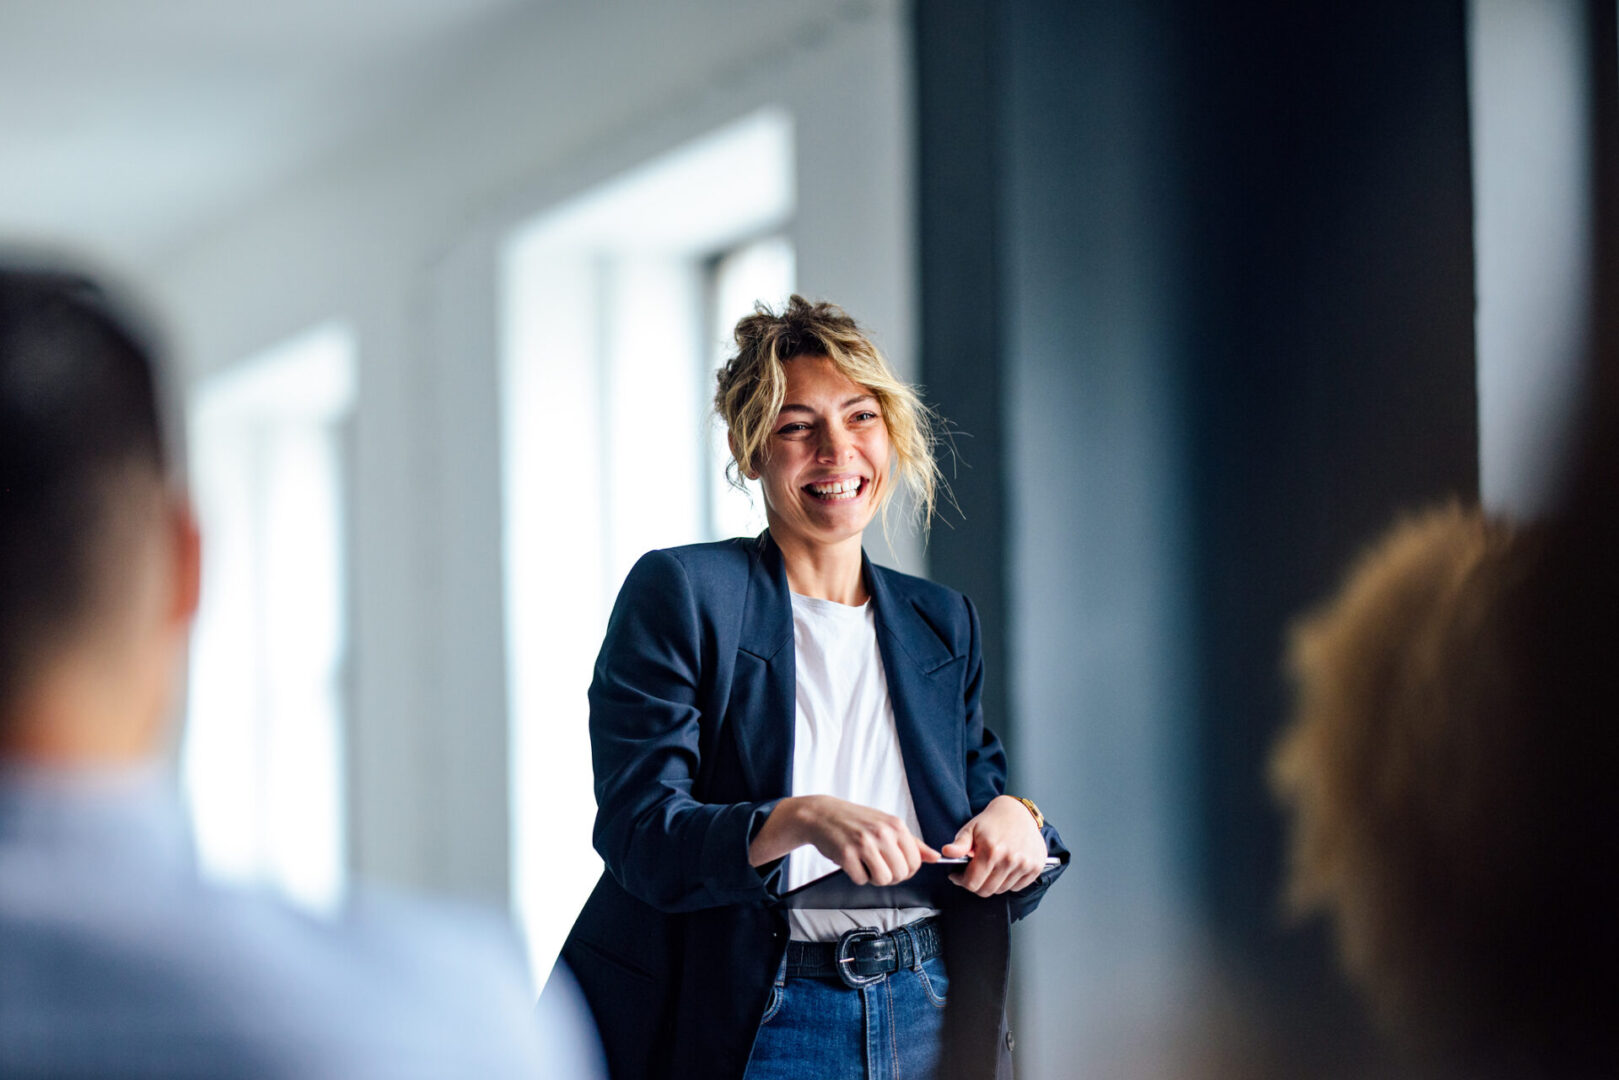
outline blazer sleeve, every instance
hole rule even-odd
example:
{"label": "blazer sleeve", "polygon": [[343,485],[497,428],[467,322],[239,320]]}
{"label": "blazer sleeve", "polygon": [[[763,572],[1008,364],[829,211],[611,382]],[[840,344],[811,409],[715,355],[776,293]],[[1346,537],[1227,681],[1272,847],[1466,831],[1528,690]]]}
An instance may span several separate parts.
{"label": "blazer sleeve", "polygon": [[[1000,740],[984,723],[982,712],[983,665],[979,616],[971,600],[963,596],[969,627],[969,645],[963,697],[965,717],[966,779],[970,807],[974,815],[980,813],[996,796],[1006,793],[1007,758]],[[1049,856],[1059,857],[1060,863],[1042,872],[1036,882],[1007,896],[1011,918],[1015,921],[1031,913],[1038,905],[1046,890],[1066,868],[1071,855],[1049,820],[1041,829]]]}
{"label": "blazer sleeve", "polygon": [[748,863],[747,847],[779,799],[756,803],[711,804],[698,801],[692,794],[700,760],[702,634],[694,590],[680,561],[670,552],[653,551],[636,562],[620,591],[596,665],[589,693],[589,724],[598,808],[592,841],[610,873],[633,897],[668,912],[766,900],[766,877]]}

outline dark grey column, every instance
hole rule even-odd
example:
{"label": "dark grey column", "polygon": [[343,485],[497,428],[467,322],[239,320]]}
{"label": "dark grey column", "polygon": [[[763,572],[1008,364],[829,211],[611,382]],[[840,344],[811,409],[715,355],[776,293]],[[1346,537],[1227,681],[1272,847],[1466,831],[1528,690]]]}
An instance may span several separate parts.
{"label": "dark grey column", "polygon": [[1002,424],[1006,374],[999,237],[1005,157],[1001,99],[1006,80],[1000,8],[990,0],[941,0],[916,5],[914,21],[917,87],[920,314],[920,367],[928,398],[949,422],[952,440],[941,448],[941,464],[953,494],[934,526],[928,550],[930,576],[965,592],[977,605],[983,626],[986,675],[984,705],[989,724],[1013,742],[1016,736],[1008,730],[1006,593],[1008,509]]}
{"label": "dark grey column", "polygon": [[[1322,936],[1287,932],[1280,915],[1281,831],[1264,784],[1264,760],[1286,708],[1279,661],[1286,622],[1332,589],[1348,558],[1404,509],[1477,490],[1471,216],[1463,3],[1409,6],[1384,0],[1333,11],[1280,3],[1084,5],[1028,0],[1005,5],[917,4],[924,379],[947,409],[999,400],[998,450],[967,444],[997,470],[970,483],[995,486],[1004,509],[934,539],[934,570],[953,585],[1004,582],[1008,727],[1016,749],[1014,784],[1041,801],[1075,849],[1075,866],[1017,938],[1021,1076],[1122,1075],[1129,1060],[1149,1075],[1177,1066],[1165,1025],[1213,979],[1279,1002],[1304,1064],[1368,1057],[1357,1010],[1337,980]],[[949,348],[962,319],[980,335],[976,365]],[[945,254],[966,228],[974,243],[967,258]]]}
{"label": "dark grey column", "polygon": [[1277,658],[1287,620],[1334,588],[1349,559],[1399,513],[1447,497],[1473,498],[1477,490],[1477,431],[1473,341],[1473,270],[1464,12],[1461,3],[1417,5],[1377,2],[1327,10],[1269,2],[1190,16],[1196,48],[1183,100],[1190,166],[1181,183],[1189,209],[1179,270],[1183,294],[1180,354],[1185,362],[1198,650],[1198,733],[1204,900],[1217,925],[1253,950],[1275,941],[1279,831],[1263,783],[1263,756],[1285,705]]}

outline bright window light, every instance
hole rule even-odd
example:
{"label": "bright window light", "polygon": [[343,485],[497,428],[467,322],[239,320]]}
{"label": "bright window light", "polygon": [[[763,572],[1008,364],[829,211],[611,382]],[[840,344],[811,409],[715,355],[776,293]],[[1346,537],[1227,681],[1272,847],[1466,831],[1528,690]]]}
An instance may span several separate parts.
{"label": "bright window light", "polygon": [[344,649],[341,502],[341,432],[355,395],[355,345],[348,329],[334,324],[317,329],[198,385],[192,402],[192,480],[204,542],[203,593],[194,640],[181,768],[203,871],[221,879],[269,885],[312,910],[329,910],[340,901],[344,885],[341,680]]}
{"label": "bright window light", "polygon": [[[751,312],[760,300],[779,311],[794,288],[795,255],[789,240],[778,235],[738,247],[714,260],[712,279],[713,309],[711,315],[715,348],[711,363],[716,370],[736,352],[732,333],[738,320]],[[706,469],[714,486],[710,506],[709,530],[714,538],[759,534],[766,526],[758,483],[741,478],[746,490],[738,490],[724,478],[730,457],[724,425],[711,416]]]}
{"label": "bright window light", "polygon": [[511,731],[513,901],[529,942],[533,971],[547,972],[602,867],[589,842],[594,813],[586,692],[614,596],[632,563],[647,550],[711,538],[747,513],[747,498],[726,492],[707,425],[717,353],[716,318],[734,320],[758,298],[776,302],[791,289],[792,247],[781,235],[793,211],[792,124],[780,110],[765,110],[678,149],[525,224],[508,241],[503,255],[503,438],[507,636]]}

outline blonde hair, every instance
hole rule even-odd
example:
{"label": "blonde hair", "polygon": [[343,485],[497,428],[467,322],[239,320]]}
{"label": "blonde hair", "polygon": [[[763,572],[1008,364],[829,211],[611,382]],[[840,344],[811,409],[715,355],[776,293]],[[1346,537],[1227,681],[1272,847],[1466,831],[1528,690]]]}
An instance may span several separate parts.
{"label": "blonde hair", "polygon": [[[896,475],[912,494],[914,519],[926,534],[942,488],[949,495],[935,458],[942,425],[935,411],[921,400],[915,388],[896,376],[877,347],[840,307],[826,302],[813,303],[794,293],[779,313],[761,302],[734,327],[736,352],[718,373],[713,409],[727,427],[733,458],[725,470],[732,485],[744,490],[743,475],[769,458],[769,437],[786,396],[786,362],[801,356],[826,356],[845,377],[876,396],[896,462]],[[880,508],[886,536],[889,503],[896,488],[882,492]]]}

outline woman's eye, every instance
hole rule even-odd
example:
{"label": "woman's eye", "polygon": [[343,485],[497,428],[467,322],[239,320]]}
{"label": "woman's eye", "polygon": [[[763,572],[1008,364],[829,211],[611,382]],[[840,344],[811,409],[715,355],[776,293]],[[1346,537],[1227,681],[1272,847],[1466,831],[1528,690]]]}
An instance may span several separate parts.
{"label": "woman's eye", "polygon": [[855,415],[853,419],[857,421],[867,421],[877,419],[877,414],[872,411],[861,411]]}
{"label": "woman's eye", "polygon": [[796,434],[808,430],[808,425],[801,422],[796,422],[785,425],[777,431],[779,435],[785,435]]}

